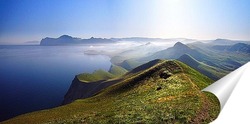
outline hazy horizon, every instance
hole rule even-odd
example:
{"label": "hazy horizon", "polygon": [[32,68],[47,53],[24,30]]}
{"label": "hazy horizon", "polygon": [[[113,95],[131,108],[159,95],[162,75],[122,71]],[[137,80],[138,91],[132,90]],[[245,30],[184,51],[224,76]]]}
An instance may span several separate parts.
{"label": "hazy horizon", "polygon": [[96,0],[86,1],[77,1],[43,0],[39,1],[25,0],[21,1],[15,0],[0,0],[0,44],[23,44],[28,41],[39,41],[43,38],[48,37],[56,38],[65,34],[75,37],[84,38],[96,37],[107,38],[138,37],[161,38],[167,39],[172,38],[182,38],[202,40],[211,40],[219,38],[224,39],[250,41],[250,1],[244,0],[213,0],[207,1],[189,0],[185,1],[177,0],[157,0],[153,1],[147,0],[140,0],[136,1],[130,0],[106,0],[100,1]]}
{"label": "hazy horizon", "polygon": [[[108,39],[115,38],[150,38],[154,39],[152,38],[157,38],[165,40],[176,39],[184,39],[198,41],[205,41],[203,42],[210,41],[220,39],[222,39],[234,41],[239,41],[250,42],[250,40],[233,39],[220,38],[212,39],[192,39],[180,37],[173,38],[169,38],[153,37],[108,37],[110,38],[104,37],[93,37],[96,38],[104,38]],[[34,40],[24,41],[19,43],[7,42],[0,42],[0,45],[39,45],[42,39],[47,38],[45,37],[54,38],[58,38],[63,35],[59,35],[58,37],[51,37],[47,36],[42,38],[39,40]],[[69,35],[70,36],[74,38],[86,39],[90,39],[92,37],[84,38],[80,37],[76,37]],[[164,42],[170,42],[168,41],[161,41]]]}

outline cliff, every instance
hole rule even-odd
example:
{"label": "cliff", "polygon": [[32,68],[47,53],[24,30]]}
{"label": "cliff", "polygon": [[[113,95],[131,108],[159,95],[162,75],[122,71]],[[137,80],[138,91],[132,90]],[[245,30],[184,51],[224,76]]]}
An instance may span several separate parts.
{"label": "cliff", "polygon": [[75,76],[75,77],[72,82],[72,83],[65,96],[64,97],[64,101],[63,99],[62,105],[64,105],[73,102],[75,100],[79,99],[86,98],[90,97],[94,95],[103,89],[108,87],[120,81],[119,79],[115,80],[108,80],[110,81],[101,80],[93,82],[83,82],[79,80],[77,76]]}

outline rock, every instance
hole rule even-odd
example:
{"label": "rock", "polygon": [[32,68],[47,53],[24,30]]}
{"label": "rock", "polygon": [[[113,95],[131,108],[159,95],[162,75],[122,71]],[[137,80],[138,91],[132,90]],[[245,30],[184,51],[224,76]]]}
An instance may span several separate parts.
{"label": "rock", "polygon": [[172,74],[171,73],[167,71],[163,71],[160,75],[160,77],[165,79],[169,78]]}
{"label": "rock", "polygon": [[157,91],[163,89],[160,87],[161,86],[157,87],[156,91],[157,89]]}

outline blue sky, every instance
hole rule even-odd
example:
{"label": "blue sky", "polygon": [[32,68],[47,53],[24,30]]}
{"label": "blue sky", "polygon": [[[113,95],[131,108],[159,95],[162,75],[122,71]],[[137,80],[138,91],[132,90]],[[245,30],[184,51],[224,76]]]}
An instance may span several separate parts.
{"label": "blue sky", "polygon": [[250,40],[250,0],[0,0],[0,44],[19,44],[27,41],[40,40],[45,37],[59,37],[60,35],[67,34],[72,36],[84,38],[95,37],[103,37],[107,38],[114,37],[148,37],[171,38],[178,38],[209,39],[223,38],[232,39]]}

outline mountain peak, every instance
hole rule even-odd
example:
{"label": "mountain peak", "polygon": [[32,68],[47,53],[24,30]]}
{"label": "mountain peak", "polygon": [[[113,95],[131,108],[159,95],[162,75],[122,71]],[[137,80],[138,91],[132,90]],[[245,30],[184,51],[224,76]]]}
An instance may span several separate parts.
{"label": "mountain peak", "polygon": [[68,35],[63,35],[58,38],[62,39],[66,39],[67,37],[67,39],[72,38],[74,38]]}
{"label": "mountain peak", "polygon": [[175,43],[174,47],[177,48],[183,49],[184,48],[190,48],[188,46],[180,42],[176,42],[178,43]]}

